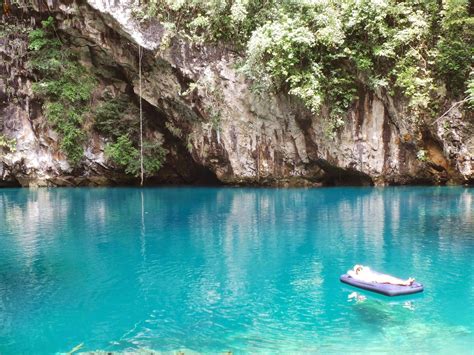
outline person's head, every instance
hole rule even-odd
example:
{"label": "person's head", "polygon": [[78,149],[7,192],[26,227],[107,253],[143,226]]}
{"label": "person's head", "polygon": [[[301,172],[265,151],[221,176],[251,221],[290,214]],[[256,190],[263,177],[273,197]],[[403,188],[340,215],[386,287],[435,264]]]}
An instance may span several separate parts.
{"label": "person's head", "polygon": [[363,266],[358,264],[356,265],[355,265],[353,269],[356,274],[357,274],[361,271],[363,270]]}

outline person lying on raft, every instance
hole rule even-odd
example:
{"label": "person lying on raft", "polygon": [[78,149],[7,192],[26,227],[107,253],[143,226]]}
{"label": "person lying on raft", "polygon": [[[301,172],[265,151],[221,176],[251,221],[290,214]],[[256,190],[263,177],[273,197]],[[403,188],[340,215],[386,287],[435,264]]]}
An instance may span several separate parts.
{"label": "person lying on raft", "polygon": [[416,280],[413,278],[408,278],[407,280],[403,280],[389,275],[374,273],[369,267],[361,265],[355,265],[352,270],[348,272],[349,276],[354,277],[353,275],[355,274],[357,279],[358,278],[362,279],[367,282],[374,282],[384,284],[389,284],[407,286],[411,285]]}

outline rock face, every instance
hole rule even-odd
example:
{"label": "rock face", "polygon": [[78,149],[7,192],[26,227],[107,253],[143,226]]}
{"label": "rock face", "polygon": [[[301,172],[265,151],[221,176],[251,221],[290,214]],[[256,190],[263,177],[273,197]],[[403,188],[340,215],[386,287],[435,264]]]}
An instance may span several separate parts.
{"label": "rock face", "polygon": [[[330,131],[324,112],[319,116],[312,114],[293,98],[275,93],[256,94],[250,90],[251,84],[235,69],[239,58],[238,54],[220,47],[193,45],[175,36],[167,46],[167,31],[158,23],[141,24],[132,16],[130,1],[89,0],[85,2],[49,3],[49,9],[40,6],[15,15],[17,21],[29,21],[47,12],[53,13],[61,32],[67,37],[72,47],[81,49],[81,59],[86,65],[105,70],[96,93],[105,91],[129,95],[131,104],[135,105],[139,94],[138,69],[138,44],[144,49],[142,90],[141,94],[148,119],[154,123],[157,139],[161,139],[168,152],[166,164],[151,183],[215,183],[287,186],[309,186],[351,184],[356,185],[472,183],[474,178],[474,126],[473,117],[455,107],[437,120],[420,128],[409,120],[409,112],[403,98],[395,98],[382,91],[368,92],[361,89],[357,100],[346,116],[344,126],[334,133]],[[58,148],[58,136],[49,126],[41,111],[41,104],[31,92],[31,77],[25,68],[27,36],[10,36],[2,39],[0,53],[0,136],[16,139],[16,151],[0,147],[0,180],[28,186],[43,185],[94,185],[133,182],[104,157],[105,138],[92,131],[86,146],[84,159],[79,166],[72,168]],[[453,103],[446,103],[446,111]]]}

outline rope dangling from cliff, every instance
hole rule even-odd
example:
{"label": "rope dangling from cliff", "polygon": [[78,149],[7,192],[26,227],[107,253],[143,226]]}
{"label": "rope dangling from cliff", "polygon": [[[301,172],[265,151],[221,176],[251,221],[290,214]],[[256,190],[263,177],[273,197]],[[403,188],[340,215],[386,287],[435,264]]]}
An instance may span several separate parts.
{"label": "rope dangling from cliff", "polygon": [[139,59],[139,105],[140,127],[140,173],[141,181],[140,185],[143,186],[144,180],[144,175],[143,152],[143,123],[142,100],[142,56],[143,54],[141,46],[142,45],[138,45]]}

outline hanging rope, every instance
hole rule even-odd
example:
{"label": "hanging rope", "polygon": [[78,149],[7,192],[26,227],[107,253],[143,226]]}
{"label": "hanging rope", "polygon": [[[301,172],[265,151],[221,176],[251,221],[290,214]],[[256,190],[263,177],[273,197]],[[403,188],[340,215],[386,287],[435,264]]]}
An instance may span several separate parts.
{"label": "hanging rope", "polygon": [[140,173],[141,181],[140,185],[143,186],[144,181],[144,177],[143,154],[143,123],[142,100],[142,56],[143,54],[141,46],[139,44],[138,48],[139,56],[139,105],[140,127]]}
{"label": "hanging rope", "polygon": [[144,198],[143,189],[140,191],[141,197],[141,239],[140,237],[141,243],[141,252],[143,260],[145,263],[146,255],[145,253],[146,251],[145,229],[145,217],[144,202]]}

